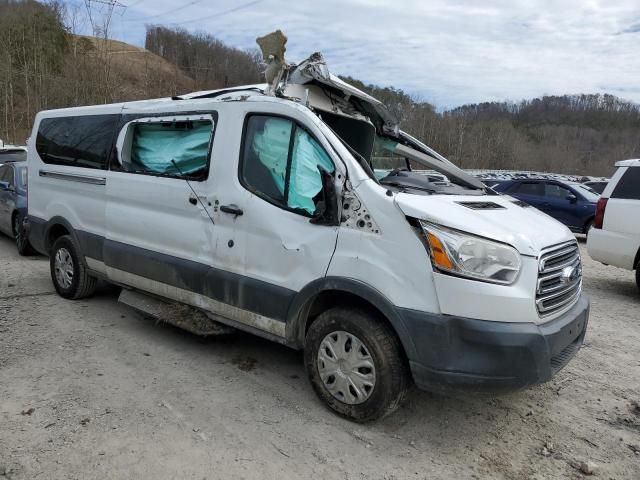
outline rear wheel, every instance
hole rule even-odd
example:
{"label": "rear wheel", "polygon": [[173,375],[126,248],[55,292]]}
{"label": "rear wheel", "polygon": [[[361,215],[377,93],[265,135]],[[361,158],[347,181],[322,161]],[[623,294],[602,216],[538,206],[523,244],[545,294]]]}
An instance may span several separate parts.
{"label": "rear wheel", "polygon": [[13,218],[12,226],[13,228],[13,233],[16,244],[17,249],[19,254],[23,256],[31,255],[35,253],[29,241],[28,236],[23,224],[24,216],[16,213]]}
{"label": "rear wheel", "polygon": [[315,392],[326,405],[338,414],[359,422],[375,420],[391,413],[399,406],[405,396],[410,384],[410,378],[403,353],[402,347],[394,331],[385,323],[359,309],[334,308],[323,313],[313,322],[306,336],[305,355],[305,363],[308,375]]}
{"label": "rear wheel", "polygon": [[55,289],[60,296],[70,299],[78,299],[87,297],[93,294],[97,283],[97,279],[89,275],[79,256],[79,250],[73,241],[72,237],[68,235],[64,235],[56,240],[50,252],[50,264],[51,276]]}
{"label": "rear wheel", "polygon": [[636,282],[639,289],[640,291],[640,260],[636,266],[636,272],[635,270],[636,278]]}

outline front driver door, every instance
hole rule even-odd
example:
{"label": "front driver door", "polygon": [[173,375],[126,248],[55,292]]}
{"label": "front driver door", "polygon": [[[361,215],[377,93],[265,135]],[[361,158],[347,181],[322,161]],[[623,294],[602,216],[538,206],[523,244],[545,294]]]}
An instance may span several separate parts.
{"label": "front driver door", "polygon": [[[215,189],[218,197],[217,225],[229,239],[227,252],[237,251],[238,258],[242,255],[246,289],[253,299],[244,302],[246,308],[278,321],[267,325],[272,334],[283,336],[287,311],[293,296],[309,283],[325,276],[336,245],[338,227],[314,224],[311,220],[319,207],[319,199],[323,196],[321,170],[330,173],[336,172],[334,162],[320,142],[321,134],[303,125],[304,118],[295,119],[296,113],[277,105],[264,102],[270,113],[247,112],[243,124],[237,126],[237,131],[242,130],[239,168],[229,168],[230,175],[218,175],[225,182]],[[282,109],[282,116],[277,116],[272,112]]]}

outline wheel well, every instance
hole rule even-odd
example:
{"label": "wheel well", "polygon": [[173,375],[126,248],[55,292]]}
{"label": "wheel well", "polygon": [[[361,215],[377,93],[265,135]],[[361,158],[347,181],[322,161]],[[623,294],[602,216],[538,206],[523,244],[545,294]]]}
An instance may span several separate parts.
{"label": "wheel well", "polygon": [[314,297],[301,312],[303,328],[300,329],[300,345],[304,346],[306,334],[311,325],[321,313],[329,309],[339,307],[357,308],[370,314],[380,321],[385,323],[394,333],[402,346],[403,356],[408,366],[408,360],[407,355],[401,340],[396,330],[391,322],[383,312],[372,303],[358,295],[350,292],[339,290],[324,290]]}
{"label": "wheel well", "polygon": [[381,312],[377,309],[373,305],[357,295],[347,292],[336,290],[326,290],[321,292],[311,300],[306,311],[307,311],[305,325],[303,333],[306,334],[313,321],[321,314],[325,311],[331,308],[347,306],[353,308],[359,308],[373,313],[383,319],[384,317]]}
{"label": "wheel well", "polygon": [[60,224],[55,224],[49,228],[46,238],[46,242],[45,247],[48,252],[50,250],[57,239],[64,235],[69,235],[70,233],[64,225]]}
{"label": "wheel well", "polygon": [[592,222],[594,220],[595,216],[592,216],[588,218],[584,224],[583,227],[584,232],[587,233],[587,228],[590,222]]}

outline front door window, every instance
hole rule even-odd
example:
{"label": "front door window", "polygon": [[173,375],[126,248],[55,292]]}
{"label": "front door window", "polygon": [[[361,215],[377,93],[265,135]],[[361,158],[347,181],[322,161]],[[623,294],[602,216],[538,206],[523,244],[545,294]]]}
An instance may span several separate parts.
{"label": "front door window", "polygon": [[290,119],[260,115],[252,115],[247,122],[240,173],[244,185],[250,190],[275,205],[310,216],[315,214],[322,189],[322,171],[333,173],[335,168],[328,155],[320,145],[306,130]]}

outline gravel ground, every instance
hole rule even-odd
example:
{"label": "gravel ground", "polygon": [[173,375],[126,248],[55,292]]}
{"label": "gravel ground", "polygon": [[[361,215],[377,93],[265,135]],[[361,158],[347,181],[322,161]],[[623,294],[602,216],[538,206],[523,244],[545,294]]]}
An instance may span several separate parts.
{"label": "gravel ground", "polygon": [[0,237],[0,479],[117,479],[214,478],[235,479],[332,478],[343,479],[504,478],[582,478],[581,463],[591,461],[596,478],[640,479],[640,298],[632,273],[592,262],[582,244],[586,290],[592,297],[592,312],[585,347],[551,383],[508,395],[444,397],[415,391],[397,413],[374,424],[360,425],[336,417],[319,403],[305,377],[302,354],[243,333],[205,340],[166,325],[155,325],[117,302],[118,289],[104,285],[92,299],[67,302],[53,293],[47,260],[41,257],[19,258],[10,240]]}

